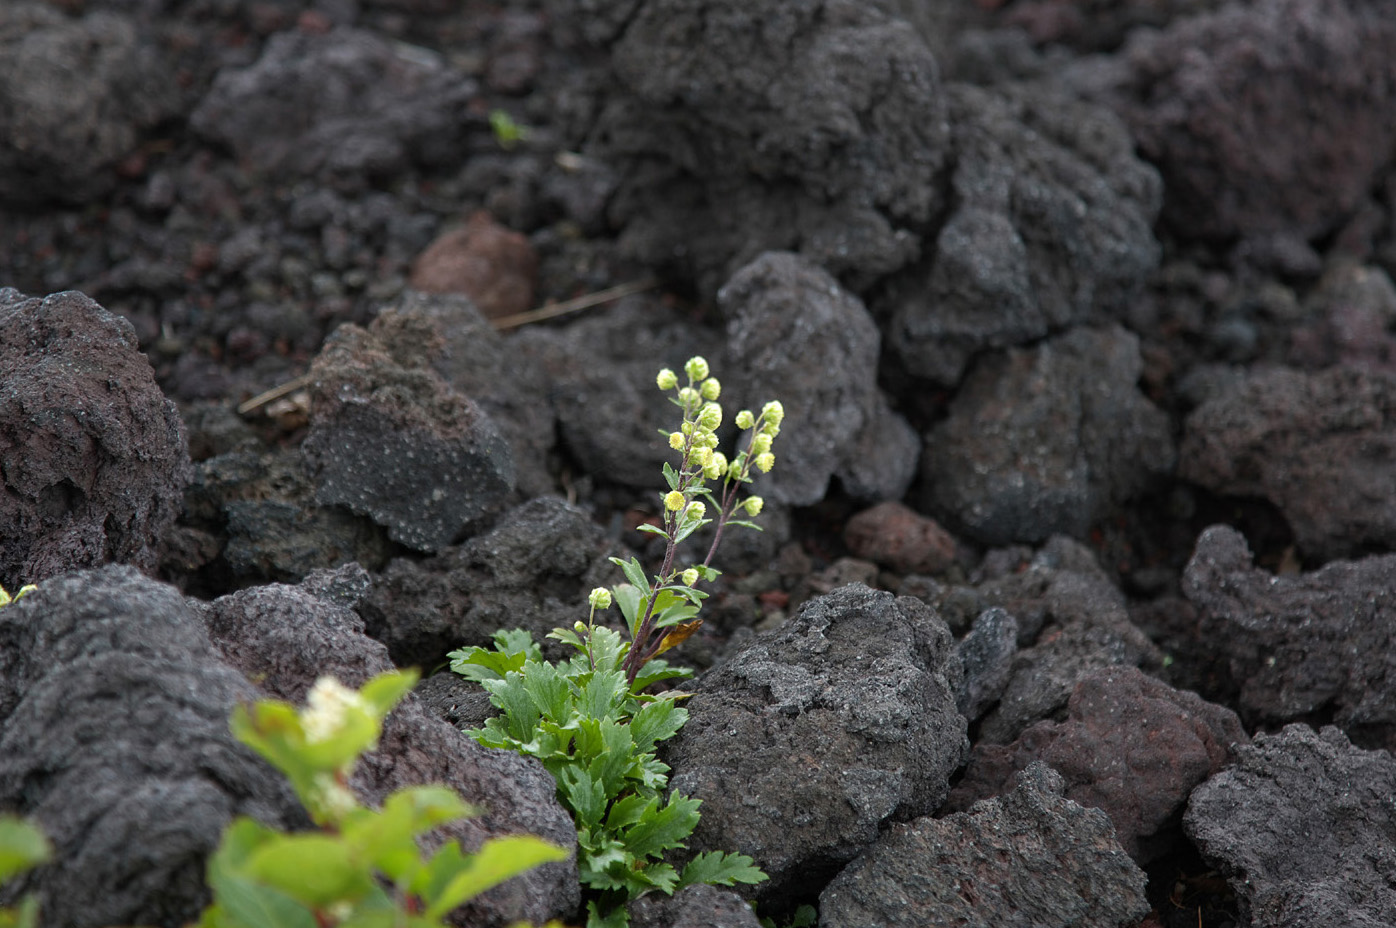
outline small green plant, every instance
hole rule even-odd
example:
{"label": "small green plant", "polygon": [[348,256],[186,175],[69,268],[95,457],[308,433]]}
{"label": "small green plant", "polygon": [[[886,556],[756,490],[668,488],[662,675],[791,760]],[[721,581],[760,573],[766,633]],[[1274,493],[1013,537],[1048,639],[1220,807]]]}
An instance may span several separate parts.
{"label": "small green plant", "polygon": [[516,122],[509,113],[501,109],[495,109],[489,113],[489,123],[497,143],[506,151],[511,150],[520,142],[528,139],[531,130],[526,126]]}
{"label": "small green plant", "polygon": [[[691,671],[670,664],[658,656],[692,635],[702,622],[696,617],[706,596],[695,584],[720,576],[710,564],[729,524],[759,528],[745,518],[760,514],[762,499],[740,494],[755,469],[767,473],[775,463],[771,447],[785,413],[778,402],[767,403],[758,416],[745,409],[736,416],[737,427],[750,432],[743,448],[729,460],[718,448],[717,429],[722,425],[721,386],[701,356],[686,363],[684,387],[672,370],[661,370],[656,381],[683,413],[678,431],[661,433],[679,456],[679,468],[663,465],[669,490],[662,498],[662,525],[641,527],[667,539],[659,573],[650,578],[638,560],[613,559],[629,582],[590,593],[588,620],[548,634],[577,652],[558,665],[545,661],[528,631],[497,631],[493,648],[467,647],[450,653],[452,670],[482,684],[501,714],[469,734],[484,745],[537,757],[557,781],[559,798],[573,814],[579,833],[579,878],[594,895],[587,902],[589,928],[627,925],[625,903],[653,890],[671,893],[696,882],[723,885],[761,882],[767,878],[748,856],[718,851],[698,854],[680,871],[662,859],[665,852],[682,847],[698,823],[700,801],[672,792],[665,798],[669,768],[656,757],[655,745],[677,733],[689,716],[677,703],[684,692],[650,693],[655,684],[691,676]],[[676,564],[678,546],[697,530],[717,523],[705,560],[685,567]],[[623,614],[630,640],[595,620],[614,603]]]}
{"label": "small green plant", "polygon": [[[52,855],[52,848],[42,832],[32,824],[12,816],[0,816],[0,883],[49,860]],[[0,909],[0,928],[36,928],[39,924],[39,910],[37,898],[31,895],[22,898],[17,907]],[[1,605],[10,601],[7,596]],[[21,590],[21,595],[32,586]]]}
{"label": "small green plant", "polygon": [[564,859],[568,852],[537,837],[522,835],[490,839],[474,854],[463,853],[457,841],[450,841],[425,858],[416,839],[442,824],[470,816],[474,810],[445,786],[404,787],[387,797],[380,811],[363,806],[346,784],[359,755],[376,746],[383,719],[415,683],[416,672],[392,672],[377,676],[356,692],[326,676],[316,682],[302,711],[282,701],[268,700],[235,709],[231,723],[235,735],[284,773],[320,830],[287,834],[242,816],[230,824],[208,866],[208,881],[215,899],[197,924],[201,928],[439,928],[449,912],[491,887],[547,861]]}
{"label": "small green plant", "polygon": [[25,596],[38,588],[33,584],[29,584],[21,587],[13,597],[0,585],[0,607],[3,607]]}

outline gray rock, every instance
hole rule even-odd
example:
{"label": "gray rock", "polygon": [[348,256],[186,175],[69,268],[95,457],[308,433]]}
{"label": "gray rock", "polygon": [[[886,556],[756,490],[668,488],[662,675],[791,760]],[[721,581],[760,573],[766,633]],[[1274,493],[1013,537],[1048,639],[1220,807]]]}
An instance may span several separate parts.
{"label": "gray rock", "polygon": [[1223,870],[1242,905],[1242,917],[1255,928],[1385,928],[1396,910],[1396,784],[1396,761],[1389,752],[1357,750],[1335,727],[1316,732],[1304,725],[1289,725],[1276,735],[1259,734],[1251,746],[1240,749],[1236,766],[1217,775],[1194,790],[1182,825],[1207,859]]}
{"label": "gray rock", "polygon": [[179,112],[183,97],[162,46],[140,31],[133,20],[116,12],[97,11],[80,18],[69,18],[47,3],[11,0],[0,7],[0,199],[30,205],[49,199],[79,204],[101,196],[117,184],[116,162],[135,151],[144,132]]}
{"label": "gray rock", "polygon": [[1140,393],[1137,384],[1143,368],[1136,337],[1117,327],[1102,330],[1080,328],[1031,348],[992,354],[977,362],[951,403],[949,417],[928,434],[921,467],[934,510],[984,544],[1038,543],[1058,532],[1084,538],[1092,524],[1172,470],[1174,450],[1167,416]]}
{"label": "gray rock", "polygon": [[514,466],[511,450],[488,415],[472,401],[458,393],[429,365],[429,357],[440,348],[440,335],[427,319],[414,313],[385,313],[366,329],[345,324],[329,340],[311,367],[311,428],[301,448],[316,480],[316,501],[323,505],[342,505],[383,525],[393,539],[423,552],[434,552],[459,539],[485,516],[502,509],[514,485]]}
{"label": "gray rock", "polygon": [[176,518],[190,469],[185,432],[174,404],[163,396],[130,324],[75,290],[32,299],[5,287],[0,290],[0,473],[0,583],[11,589],[74,569],[118,561],[149,570],[157,564],[161,540]]}
{"label": "gray rock", "polygon": [[982,350],[1026,344],[1073,325],[1120,313],[1156,266],[1161,253],[1151,231],[1162,193],[1157,173],[1133,155],[1133,142],[1122,124],[1106,109],[1034,87],[1014,86],[989,89],[950,84],[948,91],[956,157],[951,180],[955,204],[919,267],[899,275],[873,309],[890,315],[889,343],[912,373],[947,385],[956,383],[971,357]]}
{"label": "gray rock", "polygon": [[386,644],[396,664],[431,668],[440,664],[449,650],[468,645],[489,646],[491,634],[500,629],[526,628],[549,655],[560,656],[564,646],[543,639],[554,627],[568,627],[586,616],[586,596],[592,588],[619,581],[621,574],[606,558],[624,553],[582,511],[556,498],[538,498],[508,512],[491,531],[422,561],[395,559],[378,579],[360,607],[371,635]]}
{"label": "gray rock", "polygon": [[768,250],[793,250],[835,273],[869,277],[887,273],[914,259],[919,249],[919,229],[941,209],[938,179],[949,147],[945,104],[933,55],[911,24],[873,5],[852,0],[643,0],[588,3],[570,16],[626,23],[623,32],[591,24],[583,28],[608,43],[616,85],[593,133],[595,154],[615,163],[621,180],[610,214],[623,225],[622,246],[645,264],[678,266],[710,294],[738,268]]}
{"label": "gray rock", "polygon": [[1063,798],[1063,778],[1038,762],[1019,774],[1017,789],[1003,797],[979,803],[968,812],[894,826],[880,841],[834,879],[820,897],[820,925],[824,928],[904,928],[951,924],[977,928],[1034,928],[1045,925],[1071,925],[1086,928],[1122,928],[1136,924],[1150,909],[1144,895],[1146,877],[1117,844],[1107,815]]}
{"label": "gray rock", "polygon": [[[846,490],[867,490],[872,498],[902,496],[915,472],[917,446],[907,439],[910,428],[890,411],[876,384],[881,335],[860,300],[843,289],[831,275],[793,253],[768,252],[737,272],[721,289],[717,299],[728,320],[725,396],[732,396],[727,408],[759,410],[766,401],[780,399],[787,415],[775,445],[777,468],[762,480],[761,494],[791,505],[810,505],[824,498],[830,478],[856,471],[861,479],[845,481]],[[892,439],[869,455],[865,446],[885,434]],[[866,462],[869,456],[884,462],[882,474]]]}
{"label": "gray rock", "polygon": [[732,890],[701,884],[697,884],[684,889],[670,898],[654,893],[642,897],[630,905],[631,928],[760,928],[761,923],[749,903]]}
{"label": "gray rock", "polygon": [[1198,610],[1200,633],[1226,661],[1245,718],[1265,723],[1296,721],[1327,713],[1354,737],[1391,748],[1396,747],[1396,573],[1396,555],[1376,556],[1354,561],[1335,561],[1312,573],[1277,576],[1255,566],[1243,536],[1228,526],[1213,526],[1200,535],[1194,555],[1184,574],[1183,592]]}
{"label": "gray rock", "polygon": [[270,37],[259,59],[250,66],[224,68],[190,118],[194,130],[233,149],[240,161],[268,174],[294,174],[358,185],[370,177],[392,174],[419,163],[442,164],[457,157],[469,121],[468,105],[478,92],[475,83],[428,49],[392,42],[373,33],[340,26],[323,35],[290,29]]}
{"label": "gray rock", "polygon": [[1281,510],[1305,556],[1321,559],[1349,557],[1375,549],[1396,547],[1396,409],[1396,375],[1339,366],[1310,374],[1276,367],[1256,370],[1203,403],[1186,419],[1179,454],[1179,475],[1219,495],[1266,498]]}
{"label": "gray rock", "polygon": [[971,722],[978,720],[1001,696],[1011,677],[1013,656],[1017,653],[1018,622],[1010,613],[999,607],[984,610],[974,621],[970,631],[955,647],[955,655],[963,669],[962,683],[957,689],[956,701],[959,711]]}
{"label": "gray rock", "polygon": [[48,579],[36,591],[0,611],[0,807],[33,818],[55,844],[55,860],[0,889],[0,902],[12,902],[18,893],[37,892],[46,924],[91,928],[116,924],[178,925],[193,921],[210,897],[203,878],[206,860],[233,816],[243,813],[280,828],[309,825],[286,781],[233,737],[227,722],[233,706],[260,696],[242,675],[217,659],[193,601],[123,565]]}
{"label": "gray rock", "polygon": [[[328,674],[355,688],[375,674],[394,669],[384,645],[364,634],[363,621],[353,608],[370,586],[370,576],[352,564],[333,572],[314,573],[298,587],[275,585],[247,589],[212,602],[206,612],[210,637],[224,658],[271,695],[299,704],[319,676]],[[376,806],[397,788],[428,783],[445,785],[482,810],[479,817],[443,826],[434,842],[456,837],[466,851],[477,849],[486,838],[522,833],[535,834],[567,847],[575,844],[575,828],[568,813],[555,801],[556,783],[540,764],[512,753],[485,749],[434,715],[422,701],[410,696],[386,719],[378,749],[360,760],[349,783],[365,801]],[[575,859],[538,867],[472,900],[457,916],[464,925],[500,926],[524,919],[536,923],[572,914],[580,901]]]}
{"label": "gray rock", "polygon": [[1250,741],[1235,713],[1126,666],[1096,670],[1085,675],[1072,692],[1064,722],[1044,720],[1029,727],[1011,745],[976,743],[966,770],[945,804],[949,811],[965,811],[975,802],[1011,790],[1016,773],[1041,760],[1064,777],[1065,797],[1081,805],[1104,810],[1110,817],[1122,848],[1142,865],[1168,851],[1177,840],[1179,816],[1191,790],[1233,760],[1238,746]]}
{"label": "gray rock", "polygon": [[930,813],[945,798],[949,776],[964,759],[968,744],[946,672],[952,641],[946,625],[922,602],[851,585],[811,602],[778,630],[761,636],[696,681],[687,725],[660,753],[673,769],[671,787],[703,801],[702,818],[688,845],[691,851],[722,850],[751,854],[771,880],[743,892],[755,893],[760,906],[780,909],[808,899],[807,894],[875,840],[883,823]]}

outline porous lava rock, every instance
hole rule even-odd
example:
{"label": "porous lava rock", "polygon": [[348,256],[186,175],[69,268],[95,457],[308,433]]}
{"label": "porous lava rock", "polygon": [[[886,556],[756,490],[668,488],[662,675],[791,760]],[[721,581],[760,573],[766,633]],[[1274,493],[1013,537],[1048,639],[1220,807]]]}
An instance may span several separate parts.
{"label": "porous lava rock", "polygon": [[[356,689],[374,675],[394,669],[384,645],[365,635],[363,621],[354,609],[371,585],[370,575],[355,564],[332,571],[317,571],[296,587],[277,584],[251,588],[217,599],[207,607],[205,619],[214,645],[225,659],[272,696],[301,705],[317,678],[327,674]],[[565,847],[575,845],[575,828],[569,815],[555,800],[556,783],[540,764],[512,753],[485,749],[437,717],[416,696],[408,696],[385,721],[378,748],[360,761],[348,783],[369,805],[380,805],[391,792],[409,785],[437,784],[446,786],[481,810],[478,817],[442,826],[433,842],[456,838],[468,853],[488,838],[521,833],[537,835]],[[453,916],[461,925],[500,926],[522,919],[537,923],[572,914],[580,899],[574,859],[537,867],[477,897]]]}
{"label": "porous lava rock", "polygon": [[977,721],[999,700],[1011,678],[1013,667],[1012,660],[1017,651],[1018,623],[1012,614],[998,606],[983,611],[973,622],[969,632],[955,644],[955,657],[962,668],[957,686],[957,707],[970,723]]}
{"label": "porous lava rock", "polygon": [[620,572],[606,558],[624,553],[583,511],[555,497],[541,497],[507,512],[493,529],[439,555],[421,560],[395,559],[378,578],[360,606],[370,634],[386,644],[396,663],[431,668],[441,663],[449,650],[468,645],[489,646],[491,634],[501,629],[524,628],[553,656],[561,656],[561,646],[543,639],[554,627],[570,627],[585,614],[586,597],[590,589],[620,580]]}
{"label": "porous lava rock", "polygon": [[672,767],[671,787],[703,802],[702,817],[688,845],[692,852],[721,849],[751,855],[771,879],[750,889],[760,905],[777,909],[795,904],[875,840],[883,824],[930,813],[945,799],[950,774],[962,763],[968,748],[965,721],[957,710],[946,672],[952,641],[947,626],[922,602],[853,584],[809,602],[781,628],[761,636],[695,681],[687,726],[661,748],[661,758]]}
{"label": "porous lava rock", "polygon": [[1236,764],[1205,782],[1193,792],[1182,824],[1205,858],[1223,871],[1241,903],[1242,915],[1253,928],[1288,928],[1297,924],[1317,928],[1383,928],[1396,910],[1396,817],[1396,761],[1388,751],[1356,749],[1338,729],[1327,725],[1320,732],[1296,723],[1275,734],[1258,734],[1251,746],[1240,748]]}
{"label": "porous lava rock", "polygon": [[503,507],[514,486],[514,465],[510,448],[489,416],[478,405],[452,388],[429,364],[430,356],[441,347],[441,337],[427,318],[411,313],[386,313],[366,328],[345,324],[329,340],[311,367],[311,427],[302,447],[316,483],[316,501],[323,505],[341,505],[384,526],[393,539],[423,552],[434,552],[461,538],[472,524]]}
{"label": "porous lava rock", "polygon": [[1175,20],[1166,30],[1138,32],[1122,54],[1116,86],[1093,78],[1094,92],[1110,99],[1132,130],[1143,156],[1159,167],[1167,188],[1163,215],[1172,227],[1192,236],[1225,240],[1279,235],[1302,241],[1326,234],[1355,212],[1391,159],[1396,136],[1396,30],[1383,4],[1361,0],[1276,0],[1258,4],[1229,2],[1214,11]]}
{"label": "porous lava rock", "polygon": [[373,32],[339,26],[322,34],[292,29],[272,35],[254,64],[223,67],[191,117],[191,126],[202,135],[230,147],[241,161],[259,172],[311,177],[357,189],[368,179],[398,172],[420,163],[441,165],[457,157],[469,119],[467,107],[478,91],[475,82],[428,49],[391,41]]}
{"label": "porous lava rock", "polygon": [[930,509],[985,544],[1038,543],[1057,533],[1084,538],[1093,523],[1170,472],[1176,455],[1167,416],[1140,393],[1137,384],[1143,368],[1137,337],[1117,327],[1103,329],[1079,328],[1030,348],[993,353],[978,360],[950,404],[949,416],[926,435],[921,474],[929,487]]}
{"label": "porous lava rock", "polygon": [[1119,316],[1156,266],[1161,252],[1151,230],[1162,197],[1158,173],[1135,156],[1132,139],[1122,123],[1106,109],[1034,86],[977,87],[953,83],[948,88],[954,157],[949,183],[954,204],[919,265],[896,277],[873,305],[880,318],[888,317],[889,344],[911,373],[946,385],[956,384],[973,355],[987,349],[1027,344],[1082,322]]}
{"label": "porous lava rock", "polygon": [[1179,450],[1179,475],[1219,495],[1266,498],[1280,510],[1305,556],[1325,560],[1396,547],[1396,376],[1389,374],[1347,366],[1312,372],[1261,366],[1226,382],[1187,417]]}
{"label": "porous lava rock", "polygon": [[195,602],[123,565],[51,577],[30,594],[0,611],[0,807],[33,819],[55,845],[54,861],[5,884],[0,902],[11,902],[24,892],[37,892],[45,923],[90,928],[117,924],[180,925],[192,922],[209,899],[204,866],[232,817],[243,813],[280,828],[310,825],[285,780],[234,738],[227,723],[233,706],[260,697],[244,676],[217,658]]}
{"label": "porous lava rock", "polygon": [[495,318],[523,312],[532,308],[534,287],[538,266],[538,256],[526,237],[500,224],[486,211],[471,213],[464,225],[442,232],[414,262],[409,282],[411,288],[428,293],[453,293],[466,295],[486,317]]}
{"label": "porous lava rock", "polygon": [[761,923],[749,903],[734,891],[704,884],[694,884],[669,897],[656,893],[649,894],[630,904],[631,927],[636,928],[760,928]]}
{"label": "porous lava rock", "polygon": [[1244,537],[1230,526],[1213,526],[1202,533],[1183,577],[1183,592],[1197,609],[1200,632],[1225,661],[1238,695],[1239,708],[1248,721],[1270,724],[1308,719],[1323,714],[1360,740],[1396,749],[1396,555],[1375,556],[1353,561],[1334,561],[1313,572],[1278,576],[1256,566]]}
{"label": "porous lava rock", "polygon": [[954,562],[956,551],[955,539],[935,521],[898,502],[886,501],[859,512],[848,520],[844,532],[844,541],[855,556],[876,562],[898,573],[934,574],[944,570]]}
{"label": "porous lava rock", "polygon": [[31,299],[11,288],[0,289],[0,491],[0,583],[12,588],[70,570],[118,561],[151,571],[157,563],[161,541],[180,510],[182,489],[191,475],[185,431],[174,404],[163,396],[131,325],[76,290]]}
{"label": "porous lava rock", "polygon": [[68,17],[48,3],[11,0],[0,7],[0,199],[31,207],[50,200],[81,204],[107,193],[118,182],[117,163],[136,149],[147,131],[180,111],[184,96],[169,72],[173,69],[160,44],[140,29],[134,19],[112,10],[96,10],[82,17]]}
{"label": "porous lava rock", "polygon": [[[810,505],[824,498],[831,478],[837,476],[851,493],[877,499],[902,497],[915,474],[918,444],[914,430],[890,409],[876,382],[881,339],[876,325],[859,299],[842,288],[830,274],[792,252],[767,252],[736,273],[719,291],[718,302],[727,318],[727,354],[724,363],[724,407],[760,410],[765,401],[780,400],[787,416],[774,449],[780,466],[761,480],[761,494],[791,505]],[[865,447],[871,432],[876,449]]]}
{"label": "porous lava rock", "polygon": [[1150,909],[1144,894],[1146,879],[1118,844],[1108,816],[1064,798],[1064,779],[1039,761],[1019,774],[1014,791],[939,820],[923,816],[908,824],[895,824],[878,842],[832,881],[820,896],[820,925],[828,928],[910,928],[929,925],[957,925],[982,928],[1070,925],[1086,928],[1122,928],[1136,924]]}
{"label": "porous lava rock", "polygon": [[1045,720],[1028,727],[1011,745],[976,743],[963,776],[946,802],[947,811],[965,811],[975,802],[1011,790],[1015,775],[1034,761],[1043,761],[1063,777],[1066,798],[1084,806],[1102,809],[1110,816],[1120,845],[1136,862],[1146,863],[1175,844],[1180,814],[1192,789],[1233,761],[1237,746],[1250,742],[1235,713],[1127,666],[1099,669],[1084,675],[1071,694],[1064,722]]}
{"label": "porous lava rock", "polygon": [[617,165],[621,181],[611,206],[612,219],[623,226],[621,246],[647,265],[677,267],[710,294],[737,269],[768,250],[795,250],[831,272],[868,278],[894,270],[917,257],[921,229],[942,207],[939,179],[950,141],[946,105],[934,56],[910,24],[876,5],[852,0],[615,0],[587,4],[570,15],[594,19],[583,27],[606,44],[615,84],[592,132],[594,153]]}

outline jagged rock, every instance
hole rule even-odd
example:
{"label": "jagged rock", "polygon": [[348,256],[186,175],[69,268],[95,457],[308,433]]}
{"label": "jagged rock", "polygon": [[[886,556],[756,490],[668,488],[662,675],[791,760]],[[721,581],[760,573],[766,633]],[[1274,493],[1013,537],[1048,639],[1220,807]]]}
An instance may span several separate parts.
{"label": "jagged rock", "polygon": [[0,451],[0,584],[13,588],[70,570],[119,560],[149,570],[157,563],[161,539],[173,523],[190,470],[185,432],[174,404],[163,396],[130,324],[75,290],[32,299],[11,288],[0,290]]}
{"label": "jagged rock", "polygon": [[1353,556],[1378,548],[1396,548],[1396,417],[1396,375],[1344,366],[1311,373],[1279,368],[1260,368],[1223,387],[1187,417],[1179,454],[1179,475],[1217,494],[1265,498],[1281,510],[1304,554],[1321,559]]}
{"label": "jagged rock", "polygon": [[[777,468],[762,480],[761,494],[791,505],[811,505],[824,497],[831,477],[844,475],[860,465],[861,480],[844,481],[845,488],[866,490],[868,498],[900,498],[914,475],[918,449],[911,429],[890,409],[876,384],[881,335],[860,300],[843,289],[832,276],[795,254],[768,252],[737,272],[721,289],[717,300],[728,318],[724,386],[725,406],[759,411],[764,402],[780,399],[787,415],[776,443]],[[867,456],[864,436],[875,432],[892,438]],[[875,456],[882,465],[882,474],[875,473],[862,459]]]}
{"label": "jagged rock", "polygon": [[670,898],[655,892],[642,897],[630,905],[631,925],[635,928],[759,928],[761,924],[751,906],[734,891],[704,884],[697,884],[684,889]]}
{"label": "jagged rock", "polygon": [[1388,747],[1396,746],[1396,558],[1392,555],[1333,562],[1314,572],[1277,576],[1255,566],[1243,536],[1228,526],[1213,526],[1200,535],[1194,555],[1184,574],[1184,594],[1198,609],[1200,633],[1224,659],[1239,693],[1239,708],[1248,719],[1269,724],[1299,720],[1327,713],[1353,736]]}
{"label": "jagged rock", "polygon": [[1144,895],[1146,878],[1119,846],[1107,815],[1063,798],[1064,780],[1044,764],[1035,763],[1019,774],[1015,791],[942,819],[923,818],[896,826],[836,878],[820,896],[820,925],[826,928],[910,928],[929,925],[961,925],[970,928],[1024,928],[1041,925],[1071,925],[1086,928],[1125,928],[1136,924],[1150,909]]}
{"label": "jagged rock", "polygon": [[1337,728],[1327,727],[1317,733],[1304,725],[1288,725],[1278,735],[1259,734],[1252,745],[1239,749],[1236,766],[1214,776],[1194,790],[1183,820],[1184,829],[1207,858],[1224,871],[1242,906],[1242,917],[1255,928],[1384,928],[1396,909],[1396,814],[1391,797],[1396,794],[1396,762],[1388,752],[1355,749]]}
{"label": "jagged rock", "polygon": [[918,601],[854,584],[808,603],[779,629],[759,637],[695,682],[687,726],[660,751],[672,768],[671,787],[703,801],[702,818],[688,845],[691,851],[722,850],[750,854],[772,879],[743,892],[755,893],[760,905],[778,909],[794,904],[875,840],[883,823],[930,813],[945,798],[949,777],[967,753],[966,727],[946,676],[952,641],[948,629],[933,611]]}
{"label": "jagged rock", "polygon": [[1065,797],[1083,806],[1102,809],[1109,815],[1122,848],[1141,864],[1158,856],[1175,842],[1179,816],[1191,790],[1234,760],[1236,747],[1249,741],[1235,713],[1125,666],[1096,670],[1085,675],[1072,692],[1064,722],[1045,720],[1028,727],[1011,745],[978,743],[973,750],[964,775],[947,800],[946,810],[965,811],[975,802],[1011,790],[1015,775],[1034,761],[1042,761],[1061,774],[1065,782]]}
{"label": "jagged rock", "polygon": [[311,368],[311,427],[302,447],[316,483],[316,502],[341,505],[384,526],[392,539],[424,552],[434,552],[459,539],[485,516],[502,508],[514,485],[514,465],[511,450],[488,415],[479,406],[453,389],[429,364],[430,356],[441,348],[441,336],[426,318],[410,313],[384,313],[366,330],[354,325],[343,325],[328,341]]}
{"label": "jagged rock", "polygon": [[1151,231],[1162,193],[1157,173],[1134,155],[1133,141],[1119,120],[1103,108],[1031,85],[984,88],[955,84],[948,87],[955,159],[950,182],[955,204],[919,265],[896,278],[874,306],[875,313],[890,315],[889,344],[912,373],[947,385],[956,383],[973,355],[986,349],[1023,345],[1096,318],[1108,318],[1122,311],[1158,263],[1160,251]]}
{"label": "jagged rock", "polygon": [[1018,623],[1012,615],[1002,608],[994,607],[985,610],[975,619],[968,634],[955,645],[955,655],[962,668],[962,678],[957,690],[957,707],[968,721],[976,721],[1000,699],[1012,675],[1012,660],[1017,651]]}
{"label": "jagged rock", "polygon": [[951,403],[949,417],[927,434],[922,466],[934,510],[984,544],[1038,543],[1059,532],[1083,539],[1094,522],[1171,471],[1175,452],[1167,416],[1140,393],[1137,384],[1143,368],[1137,338],[1117,327],[1103,330],[1080,328],[1031,348],[992,354],[977,362]]}
{"label": "jagged rock", "polygon": [[491,634],[500,629],[526,628],[549,655],[560,656],[562,646],[543,639],[554,627],[570,627],[585,614],[588,591],[619,579],[620,573],[606,558],[623,552],[580,510],[556,498],[538,498],[507,513],[494,529],[442,554],[420,561],[401,559],[393,561],[378,580],[360,608],[372,636],[385,643],[397,664],[432,668],[443,662],[448,651],[466,645],[489,646]]}

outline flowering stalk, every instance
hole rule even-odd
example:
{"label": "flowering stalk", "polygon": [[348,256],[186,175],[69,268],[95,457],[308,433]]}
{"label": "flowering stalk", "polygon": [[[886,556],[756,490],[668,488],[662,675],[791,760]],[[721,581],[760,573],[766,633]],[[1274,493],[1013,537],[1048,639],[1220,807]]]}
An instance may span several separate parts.
{"label": "flowering stalk", "polygon": [[[700,578],[711,581],[719,574],[711,565],[728,523],[760,528],[749,521],[735,519],[740,511],[750,518],[760,513],[763,503],[759,496],[741,497],[741,486],[752,482],[752,468],[768,473],[775,461],[771,448],[785,414],[779,401],[767,403],[758,416],[745,409],[736,416],[736,425],[752,432],[744,448],[731,461],[718,449],[717,429],[722,425],[721,386],[702,357],[693,357],[684,365],[685,385],[680,387],[678,375],[668,369],[660,370],[656,380],[659,389],[676,393],[671,401],[683,411],[680,429],[667,435],[670,447],[680,455],[678,471],[666,463],[664,473],[670,489],[663,499],[662,528],[641,527],[667,538],[664,558],[652,589],[644,579],[636,585],[648,590],[642,614],[630,618],[633,639],[624,664],[628,682],[633,684],[643,664],[692,634],[702,621],[680,621],[695,614],[704,595],[693,588]],[[701,565],[679,571],[675,565],[677,546],[692,533],[715,520],[717,524],[713,540]],[[721,497],[715,497],[707,482],[721,480]],[[708,503],[716,510],[716,519],[707,519]],[[666,592],[677,594],[677,599],[660,595]],[[636,579],[628,569],[627,576]]]}

